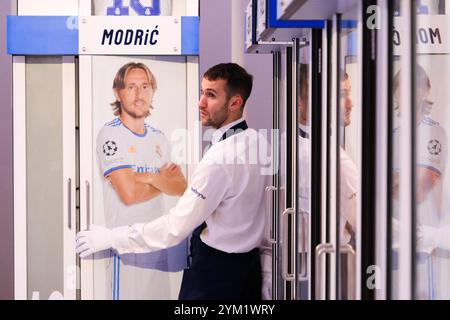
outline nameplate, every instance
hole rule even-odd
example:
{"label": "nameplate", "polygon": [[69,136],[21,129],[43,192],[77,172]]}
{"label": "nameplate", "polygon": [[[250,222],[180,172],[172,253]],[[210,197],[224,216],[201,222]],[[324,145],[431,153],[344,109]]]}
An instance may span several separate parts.
{"label": "nameplate", "polygon": [[[450,24],[446,15],[417,15],[417,27],[413,36],[416,46],[417,54],[446,54],[450,53],[450,43],[449,39],[450,33]],[[396,17],[394,21],[394,31],[393,35],[394,51],[394,55],[401,55],[404,48],[405,38],[404,28],[403,24],[402,17]]]}

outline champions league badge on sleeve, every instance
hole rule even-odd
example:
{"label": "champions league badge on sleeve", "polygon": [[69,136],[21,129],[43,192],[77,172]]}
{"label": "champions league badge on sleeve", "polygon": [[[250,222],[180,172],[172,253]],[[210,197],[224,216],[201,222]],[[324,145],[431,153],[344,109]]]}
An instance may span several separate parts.
{"label": "champions league badge on sleeve", "polygon": [[118,149],[116,143],[113,141],[106,141],[104,145],[103,146],[103,153],[107,156],[114,156],[116,153]]}
{"label": "champions league badge on sleeve", "polygon": [[432,139],[434,140],[430,140],[427,147],[428,150],[431,155],[436,156],[440,154],[442,150],[441,144],[438,140]]}

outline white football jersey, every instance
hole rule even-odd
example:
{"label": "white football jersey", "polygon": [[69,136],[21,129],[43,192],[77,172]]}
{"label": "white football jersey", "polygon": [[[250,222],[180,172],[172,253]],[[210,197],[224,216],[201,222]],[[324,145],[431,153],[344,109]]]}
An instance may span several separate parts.
{"label": "white football jersey", "polygon": [[146,202],[130,205],[125,205],[121,200],[106,177],[113,171],[131,167],[136,172],[145,172],[158,173],[160,167],[170,160],[169,153],[169,143],[162,132],[147,125],[145,126],[146,132],[142,135],[135,134],[123,124],[119,118],[116,119],[106,124],[100,131],[97,137],[97,154],[101,173],[103,177],[104,189],[104,207],[106,226],[110,228],[140,222],[150,221],[165,213],[162,196],[158,196]]}
{"label": "white football jersey", "polygon": [[128,16],[168,16],[172,15],[172,0],[123,0],[116,4],[117,1],[111,0],[94,0],[94,15],[105,15]]}
{"label": "white football jersey", "polygon": [[[110,173],[125,168],[131,168],[135,172],[146,172],[157,173],[164,164],[170,162],[170,145],[162,132],[145,124],[145,134],[136,134],[124,125],[120,119],[116,118],[101,129],[97,137],[97,156],[103,182],[105,225],[110,228],[141,222],[148,222],[154,220],[166,212],[162,195],[141,203],[126,206],[121,200],[107,178]],[[169,273],[160,271],[179,271],[186,267],[187,242],[183,241],[176,246],[155,252],[140,254],[112,255],[110,259],[105,262],[107,279],[112,279],[107,288],[114,299],[170,299],[170,286]]]}
{"label": "white football jersey", "polygon": [[[428,169],[437,173],[443,177],[446,169],[446,165],[448,149],[448,141],[446,133],[439,123],[428,117],[424,117],[420,123],[416,128],[416,166]],[[418,217],[418,223],[422,223],[430,225],[439,225],[439,221],[441,214],[441,199],[440,195],[442,186],[438,184],[428,193],[427,198],[417,207]],[[393,138],[394,142],[393,165],[394,172],[401,170],[400,165],[400,155],[399,148],[401,127],[394,128]],[[399,119],[396,116],[396,123]]]}

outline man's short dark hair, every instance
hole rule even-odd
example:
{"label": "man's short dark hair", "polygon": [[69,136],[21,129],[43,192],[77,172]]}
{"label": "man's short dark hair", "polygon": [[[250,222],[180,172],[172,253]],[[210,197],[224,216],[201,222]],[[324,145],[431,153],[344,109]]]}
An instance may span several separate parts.
{"label": "man's short dark hair", "polygon": [[226,91],[228,98],[229,98],[235,95],[240,95],[243,100],[243,108],[246,102],[250,95],[252,90],[253,76],[248,73],[244,68],[235,63],[222,63],[212,67],[205,72],[204,78],[210,81],[215,81],[219,79],[226,80]]}

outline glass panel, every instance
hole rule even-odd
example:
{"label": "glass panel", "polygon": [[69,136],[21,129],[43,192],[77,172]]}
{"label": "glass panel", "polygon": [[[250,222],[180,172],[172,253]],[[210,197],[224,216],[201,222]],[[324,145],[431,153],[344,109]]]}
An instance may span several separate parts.
{"label": "glass panel", "polygon": [[279,300],[285,300],[287,296],[286,291],[286,282],[283,276],[284,269],[283,258],[286,255],[285,240],[285,219],[282,214],[286,208],[286,184],[287,156],[287,138],[286,125],[287,119],[285,103],[286,95],[286,67],[287,63],[286,50],[281,51],[281,67],[279,81],[279,86],[280,90],[279,95],[279,101],[280,105],[279,114],[279,171],[278,180],[279,184],[278,201],[278,207],[277,212],[279,216],[278,233],[278,261],[279,271],[277,275],[278,281],[277,296]]}
{"label": "glass panel", "polygon": [[[308,44],[300,47],[299,54],[299,62],[297,74],[298,80],[298,86],[297,91],[299,95],[298,100],[298,118],[297,139],[298,153],[297,160],[298,164],[297,179],[297,193],[298,197],[297,202],[298,209],[297,212],[299,229],[297,234],[298,244],[298,255],[297,259],[299,267],[298,290],[297,295],[298,299],[305,300],[309,299],[309,295],[308,288],[309,284],[308,273],[308,248],[310,247],[309,240],[309,224],[311,208],[310,178],[311,166],[311,114],[310,109],[311,101],[310,97],[311,89],[310,85],[311,63],[310,58],[311,48]],[[310,32],[302,39],[304,40],[310,40]]]}
{"label": "glass panel", "polygon": [[445,284],[450,280],[450,233],[447,229],[450,223],[449,208],[449,200],[450,180],[447,174],[448,144],[448,131],[450,127],[448,106],[450,95],[446,87],[438,85],[450,81],[448,73],[442,71],[450,68],[450,48],[444,43],[443,32],[448,29],[449,17],[446,13],[450,7],[448,1],[424,0],[416,2],[416,21],[417,27],[415,31],[416,49],[413,58],[414,63],[410,70],[414,80],[414,89],[411,95],[413,102],[408,106],[402,100],[401,88],[406,80],[401,66],[402,32],[399,26],[403,15],[399,0],[396,4],[396,17],[394,21],[398,31],[394,32],[394,82],[393,147],[393,187],[392,272],[392,298],[399,298],[399,284],[398,259],[400,250],[399,239],[403,232],[408,232],[399,221],[399,196],[401,187],[399,177],[401,172],[400,161],[400,143],[402,112],[406,108],[411,108],[413,120],[413,148],[414,188],[415,225],[416,235],[414,264],[415,270],[414,295],[415,299],[450,299],[450,291]]}
{"label": "glass panel", "polygon": [[[137,181],[136,174],[159,173],[164,163],[173,162],[179,164],[185,177],[187,170],[187,158],[186,145],[187,141],[186,120],[186,57],[105,57],[99,56],[93,58],[92,68],[93,90],[92,104],[93,130],[96,141],[93,147],[94,161],[93,194],[94,224],[115,227],[141,222],[148,222],[164,214],[177,203],[178,198],[161,193],[152,198],[148,197],[146,191],[141,194],[132,190],[120,178],[128,174],[133,176],[132,188],[139,190],[141,182]],[[111,251],[102,252],[95,256],[94,271],[94,299],[176,299],[181,281],[181,272],[187,263],[187,241],[167,250],[163,250],[152,253],[116,255]],[[143,64],[133,67],[127,72],[122,67],[131,62]],[[114,78],[119,88],[121,82],[129,85],[122,89],[113,90]],[[120,77],[120,69],[124,72]],[[151,113],[146,117],[147,110]]]}
{"label": "glass panel", "polygon": [[450,16],[443,14],[442,2],[435,0],[419,1],[417,9],[417,45],[416,64],[412,71],[415,76],[415,93],[413,94],[416,120],[415,153],[416,185],[416,226],[417,230],[416,257],[416,276],[415,299],[450,299],[450,290],[447,284],[450,279],[450,178],[447,172],[448,146],[448,136],[450,128],[450,111],[448,107],[450,103],[450,93],[446,85],[450,82],[450,74],[444,71],[450,70],[450,47],[445,44],[444,34],[450,24]]}
{"label": "glass panel", "polygon": [[392,153],[391,157],[392,163],[392,211],[391,232],[392,236],[391,265],[391,297],[397,300],[400,296],[400,288],[399,284],[400,280],[399,274],[400,242],[400,175],[401,170],[400,153],[400,125],[401,115],[400,110],[402,106],[400,98],[401,92],[401,78],[398,72],[400,68],[401,58],[400,54],[402,50],[400,46],[402,39],[400,31],[402,27],[400,19],[401,13],[401,4],[399,0],[395,0],[394,25],[394,35],[393,39],[394,47],[394,59],[393,68],[395,77],[393,81],[393,113],[390,115],[392,119]]}
{"label": "glass panel", "polygon": [[32,298],[34,292],[39,292],[39,299],[47,299],[55,290],[63,295],[64,289],[63,269],[64,271],[63,257],[63,161],[62,107],[62,73],[61,58],[37,57],[27,57],[26,62],[26,118],[27,186],[27,246],[28,298]]}
{"label": "glass panel", "polygon": [[337,276],[337,284],[340,289],[337,293],[339,299],[355,299],[355,288],[356,246],[356,235],[358,199],[359,195],[359,167],[361,148],[361,116],[362,109],[360,96],[362,91],[360,74],[361,66],[361,59],[359,51],[361,33],[360,20],[360,2],[342,15],[342,26],[340,38],[340,57],[339,84],[338,101],[339,105],[338,112],[339,161],[338,182],[339,217],[336,222],[337,226],[336,233],[339,233],[340,248],[339,265],[340,272]]}

